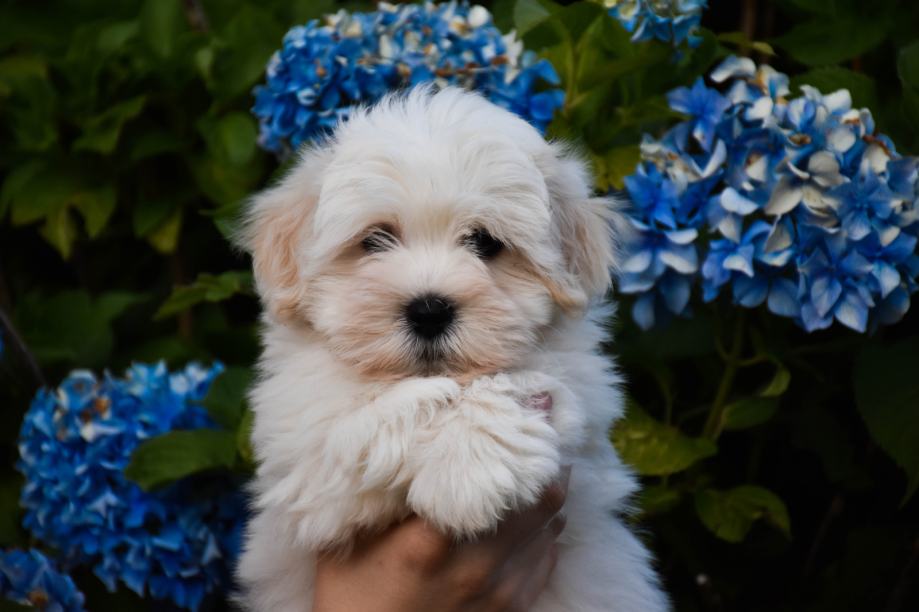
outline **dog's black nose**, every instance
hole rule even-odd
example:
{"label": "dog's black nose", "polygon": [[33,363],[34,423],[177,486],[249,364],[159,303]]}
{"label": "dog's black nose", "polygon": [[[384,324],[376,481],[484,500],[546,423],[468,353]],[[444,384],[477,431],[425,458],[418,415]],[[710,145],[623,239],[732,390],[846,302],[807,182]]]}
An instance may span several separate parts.
{"label": "dog's black nose", "polygon": [[414,333],[426,339],[433,339],[444,333],[455,318],[455,306],[451,300],[437,295],[425,295],[414,299],[407,304],[405,314],[407,320]]}

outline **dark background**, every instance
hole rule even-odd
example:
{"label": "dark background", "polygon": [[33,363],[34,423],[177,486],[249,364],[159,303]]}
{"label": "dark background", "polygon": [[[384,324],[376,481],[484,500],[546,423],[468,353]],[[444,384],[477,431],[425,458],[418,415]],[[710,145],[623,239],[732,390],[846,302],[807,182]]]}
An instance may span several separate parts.
{"label": "dark background", "polygon": [[[249,367],[258,353],[254,326],[259,309],[245,272],[249,262],[224,239],[243,198],[269,181],[279,168],[278,160],[256,148],[250,93],[287,28],[340,6],[328,1],[237,0],[190,2],[99,0],[63,2],[37,1],[0,3],[0,175],[0,306],[7,326],[0,366],[0,546],[34,545],[19,527],[16,435],[22,414],[39,385],[55,385],[73,367],[119,372],[132,361],[165,360],[174,368],[193,358]],[[919,316],[914,308],[900,324],[868,337],[839,328],[810,335],[761,311],[747,312],[743,353],[771,358],[740,370],[731,395],[741,399],[772,379],[779,363],[791,376],[770,420],[718,438],[718,453],[676,473],[645,478],[656,497],[641,498],[641,525],[678,610],[873,610],[895,612],[919,609],[919,502],[912,495],[919,471]],[[714,0],[703,17],[704,43],[677,63],[664,42],[629,46],[634,67],[596,95],[592,107],[566,109],[549,133],[578,139],[598,165],[598,189],[615,189],[634,167],[641,133],[659,133],[675,119],[662,102],[666,90],[690,83],[729,52],[744,52],[826,92],[846,86],[904,153],[919,153],[919,66],[905,53],[919,42],[919,4],[913,1],[795,0]],[[719,302],[695,308],[693,317],[644,334],[624,316],[615,323],[617,339],[607,347],[624,367],[632,402],[684,436],[698,435],[724,368],[715,343],[729,340],[738,309]],[[718,520],[746,522],[750,530],[738,543],[719,538],[701,521],[694,497],[706,487],[725,489],[748,483],[767,488],[782,500],[791,520],[787,534],[761,509],[730,509]],[[108,595],[90,572],[74,574],[92,610],[122,610],[145,606],[131,594]],[[613,21],[573,35],[583,47],[600,49],[598,62],[614,62],[619,47],[590,40],[617,27]],[[514,0],[491,2],[497,24],[507,30],[514,24]],[[554,59],[559,44],[531,31],[526,44]],[[891,429],[899,441],[899,453],[888,449]]]}

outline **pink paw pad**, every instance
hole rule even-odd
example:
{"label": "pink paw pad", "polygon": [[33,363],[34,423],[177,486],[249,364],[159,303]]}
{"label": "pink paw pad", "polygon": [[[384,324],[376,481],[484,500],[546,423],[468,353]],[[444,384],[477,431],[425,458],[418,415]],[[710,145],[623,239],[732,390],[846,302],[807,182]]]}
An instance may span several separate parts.
{"label": "pink paw pad", "polygon": [[553,406],[553,400],[551,395],[547,392],[543,392],[532,396],[527,399],[526,404],[527,407],[543,412],[550,413]]}

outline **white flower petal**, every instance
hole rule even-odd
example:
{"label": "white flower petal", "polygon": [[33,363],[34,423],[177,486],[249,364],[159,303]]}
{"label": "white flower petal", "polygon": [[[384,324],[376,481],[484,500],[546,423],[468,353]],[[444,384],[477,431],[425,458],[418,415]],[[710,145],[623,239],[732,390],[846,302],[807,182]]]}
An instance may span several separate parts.
{"label": "white flower petal", "polygon": [[788,179],[782,179],[774,188],[769,201],[765,208],[766,214],[773,215],[783,215],[793,210],[802,201],[802,190],[799,186],[792,185]]}
{"label": "white flower petal", "polygon": [[787,163],[787,168],[794,174],[799,178],[803,180],[810,178],[810,174],[806,171],[800,169],[792,162]]}
{"label": "white flower petal", "polygon": [[698,235],[698,230],[691,228],[681,230],[669,231],[665,233],[668,239],[676,244],[685,245],[694,241]]}
{"label": "white flower petal", "polygon": [[827,145],[832,150],[845,153],[856,143],[857,138],[850,126],[839,126],[831,131],[827,137]]}
{"label": "white flower petal", "polygon": [[757,204],[751,200],[743,196],[732,187],[728,187],[722,193],[720,199],[721,206],[727,211],[741,215],[745,215],[753,212],[758,208]]}
{"label": "white flower petal", "polygon": [[768,157],[764,155],[761,155],[746,166],[745,171],[748,177],[752,180],[760,182],[766,182],[766,172],[768,168]]}
{"label": "white flower petal", "polygon": [[487,24],[491,18],[489,11],[485,7],[478,5],[473,5],[469,10],[467,20],[468,18],[468,24],[473,28],[478,28]]}
{"label": "white flower petal", "polygon": [[864,159],[873,174],[880,174],[886,171],[888,161],[891,159],[884,148],[876,144],[871,144],[866,150],[864,154]]}
{"label": "white flower petal", "polygon": [[740,272],[749,277],[754,277],[754,272],[751,263],[746,258],[739,254],[733,254],[726,257],[723,264],[724,268],[727,269]]}
{"label": "white flower petal", "polygon": [[833,113],[841,113],[850,110],[852,106],[852,100],[850,92],[845,89],[840,89],[840,90],[822,97],[823,104]]}
{"label": "white flower petal", "polygon": [[707,178],[720,168],[726,158],[727,154],[726,147],[722,141],[718,140],[715,145],[715,149],[710,156],[704,168],[699,168],[693,160],[693,168],[700,178]]}
{"label": "white flower petal", "polygon": [[660,260],[669,267],[678,272],[685,274],[695,273],[698,268],[698,257],[695,248],[690,246],[682,246],[684,247],[673,248],[662,250],[659,255]]}
{"label": "white flower petal", "polygon": [[740,216],[729,214],[718,222],[717,229],[724,237],[736,243],[740,242],[742,230],[742,220]]}
{"label": "white flower petal", "polygon": [[895,226],[888,226],[877,233],[881,245],[886,247],[890,244],[899,236],[901,231],[899,227]]}
{"label": "white flower petal", "polygon": [[810,156],[808,163],[808,171],[813,174],[824,175],[838,175],[840,171],[840,166],[837,160],[836,155],[828,151],[819,151]]}
{"label": "white flower petal", "polygon": [[710,77],[715,83],[721,83],[731,78],[740,77],[752,77],[756,72],[756,64],[752,59],[745,57],[730,56],[711,72]]}
{"label": "white flower petal", "polygon": [[621,270],[625,273],[639,273],[645,271],[650,265],[653,257],[653,253],[651,249],[643,249],[630,256],[623,264]]}
{"label": "white flower petal", "polygon": [[745,112],[745,118],[749,121],[761,120],[771,115],[775,104],[773,100],[769,97],[762,97],[754,102]]}
{"label": "white flower petal", "polygon": [[777,223],[771,229],[764,246],[765,253],[771,253],[789,248],[792,243],[792,235],[785,223]]}

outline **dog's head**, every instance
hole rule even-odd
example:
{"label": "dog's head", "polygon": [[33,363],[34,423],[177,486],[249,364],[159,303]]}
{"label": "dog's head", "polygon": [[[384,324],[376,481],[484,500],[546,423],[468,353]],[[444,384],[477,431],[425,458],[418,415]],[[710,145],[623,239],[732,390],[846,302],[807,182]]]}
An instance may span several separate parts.
{"label": "dog's head", "polygon": [[423,87],[406,95],[390,97],[369,110],[357,113],[328,139],[301,153],[296,165],[279,184],[252,199],[243,240],[253,256],[257,285],[272,325],[309,325],[339,358],[359,369],[364,376],[385,378],[438,373],[471,375],[510,368],[538,344],[542,330],[560,315],[578,316],[590,301],[606,292],[615,258],[613,237],[616,215],[609,200],[590,197],[589,177],[582,163],[561,146],[548,143],[523,120],[476,95],[452,88],[434,93]]}

